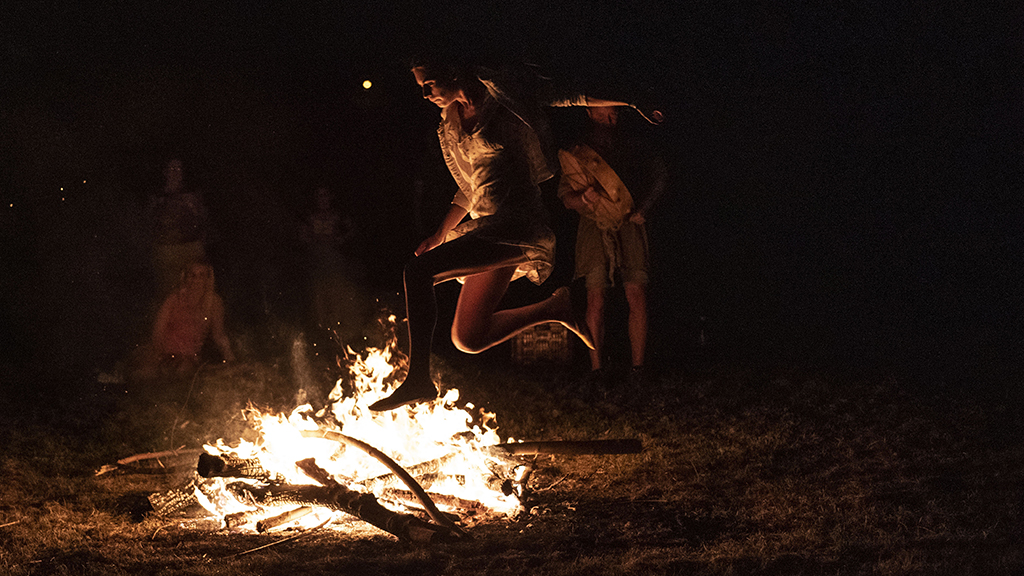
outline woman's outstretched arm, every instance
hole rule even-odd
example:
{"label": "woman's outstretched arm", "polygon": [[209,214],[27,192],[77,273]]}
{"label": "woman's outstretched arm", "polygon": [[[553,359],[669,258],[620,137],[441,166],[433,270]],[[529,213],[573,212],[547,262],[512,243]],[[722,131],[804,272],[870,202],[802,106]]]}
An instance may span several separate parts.
{"label": "woman's outstretched arm", "polygon": [[436,247],[444,242],[449,231],[456,227],[465,217],[469,213],[466,209],[456,204],[452,204],[448,212],[435,233],[423,241],[415,251],[415,255],[418,256]]}

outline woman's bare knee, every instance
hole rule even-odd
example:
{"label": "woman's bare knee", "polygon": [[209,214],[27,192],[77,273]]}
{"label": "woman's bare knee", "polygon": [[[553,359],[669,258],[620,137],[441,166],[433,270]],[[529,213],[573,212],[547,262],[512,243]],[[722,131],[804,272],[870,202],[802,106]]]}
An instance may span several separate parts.
{"label": "woman's bare knee", "polygon": [[451,332],[451,339],[456,348],[463,353],[476,354],[480,353],[490,347],[490,343],[487,341],[482,332],[474,330],[469,330],[453,324]]}

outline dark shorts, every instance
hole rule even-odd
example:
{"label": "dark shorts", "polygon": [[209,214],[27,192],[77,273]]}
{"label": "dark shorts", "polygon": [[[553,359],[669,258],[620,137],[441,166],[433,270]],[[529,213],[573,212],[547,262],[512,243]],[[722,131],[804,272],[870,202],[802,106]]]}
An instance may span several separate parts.
{"label": "dark shorts", "polygon": [[[576,277],[585,277],[587,288],[602,288],[611,285],[616,274],[622,282],[646,286],[649,281],[649,247],[645,226],[626,221],[616,232],[604,232],[599,229],[594,221],[587,218],[581,218],[576,242]],[[610,235],[606,242],[605,234]],[[616,260],[613,266],[613,254]]]}

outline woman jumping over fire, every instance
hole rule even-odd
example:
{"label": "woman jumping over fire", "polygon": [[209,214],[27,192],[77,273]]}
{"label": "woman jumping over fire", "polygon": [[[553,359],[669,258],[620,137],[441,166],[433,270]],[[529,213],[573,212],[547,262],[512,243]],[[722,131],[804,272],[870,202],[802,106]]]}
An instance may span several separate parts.
{"label": "woman jumping over fire", "polygon": [[542,301],[515,309],[497,309],[511,281],[524,276],[539,285],[550,275],[553,266],[555,242],[538,184],[552,177],[557,161],[548,142],[546,123],[537,103],[554,106],[626,106],[626,103],[582,97],[541,99],[527,87],[531,82],[470,64],[466,51],[450,51],[444,55],[413,60],[412,72],[424,98],[441,108],[441,120],[438,132],[444,159],[459,189],[438,229],[420,244],[404,270],[410,360],[405,381],[389,396],[369,406],[372,411],[386,411],[435,399],[439,395],[430,375],[430,355],[437,314],[434,285],[458,278],[462,283],[450,336],[457,349],[466,353],[480,353],[539,323],[560,322],[593,348],[580,307],[575,307],[569,289],[563,286]]}

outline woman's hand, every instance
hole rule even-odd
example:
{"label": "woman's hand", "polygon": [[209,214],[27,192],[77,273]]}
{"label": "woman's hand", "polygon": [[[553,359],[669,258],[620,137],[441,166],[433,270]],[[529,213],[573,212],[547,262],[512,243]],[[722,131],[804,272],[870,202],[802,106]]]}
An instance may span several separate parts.
{"label": "woman's hand", "polygon": [[563,204],[568,208],[576,211],[583,215],[594,213],[594,203],[599,199],[599,194],[593,186],[588,186],[582,190],[566,193],[563,197]]}
{"label": "woman's hand", "polygon": [[418,256],[435,248],[446,241],[448,232],[456,227],[468,213],[466,209],[459,206],[453,203],[441,224],[435,233],[423,241],[415,251],[415,256]]}
{"label": "woman's hand", "polygon": [[418,256],[435,248],[445,241],[446,234],[435,233],[421,242],[415,251],[415,255]]}

